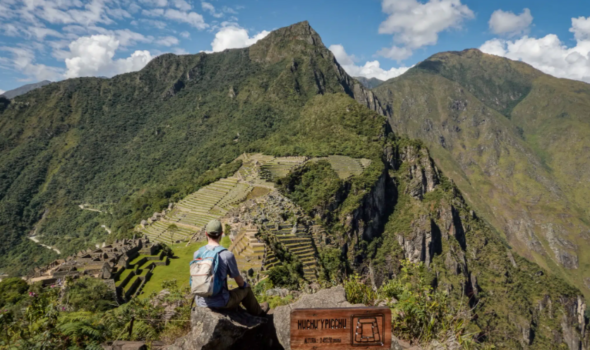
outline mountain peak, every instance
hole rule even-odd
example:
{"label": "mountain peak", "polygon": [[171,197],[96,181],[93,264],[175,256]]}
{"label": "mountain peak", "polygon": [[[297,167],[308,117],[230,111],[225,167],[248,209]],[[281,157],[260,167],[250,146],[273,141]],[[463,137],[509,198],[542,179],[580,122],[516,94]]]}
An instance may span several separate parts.
{"label": "mountain peak", "polygon": [[278,29],[272,32],[266,37],[250,47],[250,57],[257,61],[264,61],[273,63],[291,55],[299,53],[313,47],[326,49],[319,35],[311,26],[308,21],[303,21],[289,26]]}

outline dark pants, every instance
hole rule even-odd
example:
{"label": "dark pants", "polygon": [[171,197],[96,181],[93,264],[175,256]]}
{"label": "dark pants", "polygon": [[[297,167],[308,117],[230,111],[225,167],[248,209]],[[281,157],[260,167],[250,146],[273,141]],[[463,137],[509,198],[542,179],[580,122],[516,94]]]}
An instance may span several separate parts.
{"label": "dark pants", "polygon": [[229,291],[230,296],[229,300],[224,309],[236,309],[241,303],[251,315],[257,316],[262,314],[262,310],[255,296],[250,287],[248,287],[243,289],[239,288],[234,289]]}

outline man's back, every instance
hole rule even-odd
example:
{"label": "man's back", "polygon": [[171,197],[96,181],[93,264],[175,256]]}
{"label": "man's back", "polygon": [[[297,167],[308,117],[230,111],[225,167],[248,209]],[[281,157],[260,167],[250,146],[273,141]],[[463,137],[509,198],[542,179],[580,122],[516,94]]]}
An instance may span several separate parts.
{"label": "man's back", "polygon": [[[225,307],[229,300],[229,292],[227,286],[227,276],[234,278],[240,275],[239,270],[234,255],[229,250],[224,250],[218,254],[219,259],[218,260],[217,275],[222,282],[222,289],[218,294],[210,297],[196,297],[196,302],[197,306],[218,308]],[[212,245],[207,245],[200,249],[207,249],[211,250],[216,247]],[[198,251],[194,253],[194,259],[197,257]]]}

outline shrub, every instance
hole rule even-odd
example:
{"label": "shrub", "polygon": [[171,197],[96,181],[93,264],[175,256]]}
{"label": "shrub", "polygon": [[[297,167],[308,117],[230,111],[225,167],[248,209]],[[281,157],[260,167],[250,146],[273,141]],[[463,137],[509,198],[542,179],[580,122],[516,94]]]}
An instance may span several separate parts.
{"label": "shrub", "polygon": [[465,340],[466,320],[461,315],[463,310],[453,308],[447,294],[439,290],[434,291],[426,279],[426,271],[423,263],[414,263],[407,261],[403,261],[401,271],[397,278],[391,280],[380,288],[379,295],[384,298],[389,299],[389,305],[392,310],[392,326],[400,336],[410,339],[418,339],[422,341],[428,341],[432,339],[441,339],[447,337],[450,332],[460,341]]}
{"label": "shrub", "polygon": [[336,248],[326,248],[320,252],[320,261],[323,268],[323,279],[335,285],[342,281],[342,274],[345,270],[346,266],[342,258],[342,254],[340,249]]}
{"label": "shrub", "polygon": [[346,280],[344,286],[346,294],[346,298],[349,302],[353,304],[357,304],[374,305],[377,299],[377,295],[373,289],[365,284],[360,280],[360,276],[355,275]]}
{"label": "shrub", "polygon": [[299,288],[299,279],[302,274],[302,264],[298,261],[292,261],[294,262],[284,264],[279,266],[276,266],[269,270],[269,278],[274,286],[283,287],[289,289],[295,289]]}
{"label": "shrub", "polygon": [[68,307],[74,310],[80,310],[96,312],[97,311],[105,311],[113,308],[117,306],[114,293],[102,280],[91,278],[84,278],[74,281],[68,280],[63,300]]}
{"label": "shrub", "polygon": [[0,282],[0,306],[16,304],[25,297],[28,290],[29,286],[25,281],[20,278],[15,277],[5,279]]}

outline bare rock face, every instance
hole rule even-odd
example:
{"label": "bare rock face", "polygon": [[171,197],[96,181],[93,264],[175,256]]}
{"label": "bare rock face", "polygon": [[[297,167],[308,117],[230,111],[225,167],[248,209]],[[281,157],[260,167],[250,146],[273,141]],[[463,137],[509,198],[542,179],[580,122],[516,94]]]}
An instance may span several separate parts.
{"label": "bare rock face", "polygon": [[354,97],[356,101],[363,105],[368,107],[368,108],[377,112],[382,115],[388,116],[387,111],[383,109],[381,105],[377,99],[374,95],[372,91],[365,88],[359,83],[353,83],[351,79],[348,83],[352,88],[352,92]]}
{"label": "bare rock face", "polygon": [[246,311],[213,311],[207,308],[195,307],[191,316],[192,329],[187,336],[180,338],[172,345],[165,349],[170,350],[211,350],[234,349],[273,349],[272,337],[265,337],[268,320],[264,318],[251,316]]}
{"label": "bare rock face", "polygon": [[439,254],[442,250],[440,232],[426,215],[422,215],[418,220],[412,222],[412,233],[408,236],[398,235],[398,241],[404,252],[405,258],[412,262],[424,262],[428,267],[432,259],[435,254]]}
{"label": "bare rock face", "polygon": [[343,286],[339,286],[329,289],[322,290],[314,294],[305,294],[296,303],[278,307],[273,311],[273,321],[277,334],[278,340],[285,350],[290,350],[290,316],[291,310],[301,308],[340,308],[360,306],[365,306],[363,305],[353,305],[346,301],[345,292]]}
{"label": "bare rock face", "polygon": [[426,148],[418,149],[414,147],[405,147],[401,153],[401,160],[409,164],[410,186],[408,186],[409,194],[416,199],[422,199],[425,194],[433,191],[439,182],[439,175],[435,166],[434,166]]}

